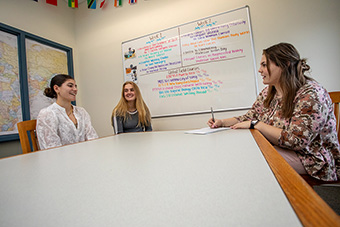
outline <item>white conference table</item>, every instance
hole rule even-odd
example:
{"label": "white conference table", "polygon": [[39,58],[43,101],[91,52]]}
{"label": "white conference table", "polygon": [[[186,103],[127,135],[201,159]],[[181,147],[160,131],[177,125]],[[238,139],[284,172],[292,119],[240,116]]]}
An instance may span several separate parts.
{"label": "white conference table", "polygon": [[186,134],[182,131],[131,133],[118,135],[13,157],[0,160],[0,226],[151,226],[302,226],[300,221],[266,161],[249,130],[228,130],[206,135]]}

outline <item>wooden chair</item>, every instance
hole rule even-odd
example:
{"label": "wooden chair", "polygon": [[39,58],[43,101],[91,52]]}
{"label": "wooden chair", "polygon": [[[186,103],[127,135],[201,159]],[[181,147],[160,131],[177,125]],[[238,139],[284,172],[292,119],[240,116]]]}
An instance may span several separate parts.
{"label": "wooden chair", "polygon": [[338,133],[338,139],[340,143],[339,123],[340,119],[339,118],[339,111],[340,95],[340,91],[336,91],[338,92],[329,92],[329,94],[333,104],[334,104],[334,112],[337,124],[336,122],[336,129]]}
{"label": "wooden chair", "polygon": [[[38,142],[35,131],[36,129],[36,120],[27,120],[29,121],[24,121],[17,123],[18,130],[20,139],[20,141],[23,153],[24,154],[35,151],[39,150]],[[33,149],[32,151],[27,131],[28,133],[29,131]]]}

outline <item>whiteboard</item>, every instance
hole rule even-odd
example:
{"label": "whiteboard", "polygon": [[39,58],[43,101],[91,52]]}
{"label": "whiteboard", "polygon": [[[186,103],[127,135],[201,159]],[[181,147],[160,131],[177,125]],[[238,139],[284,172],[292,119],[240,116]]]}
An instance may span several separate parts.
{"label": "whiteboard", "polygon": [[143,98],[147,104],[153,117],[160,117],[182,115],[209,112],[211,107],[217,111],[245,109],[250,107],[256,98],[258,92],[252,35],[248,6],[238,9],[209,17],[150,34],[131,40],[122,43],[122,50],[125,81],[133,81],[137,83],[142,93]]}

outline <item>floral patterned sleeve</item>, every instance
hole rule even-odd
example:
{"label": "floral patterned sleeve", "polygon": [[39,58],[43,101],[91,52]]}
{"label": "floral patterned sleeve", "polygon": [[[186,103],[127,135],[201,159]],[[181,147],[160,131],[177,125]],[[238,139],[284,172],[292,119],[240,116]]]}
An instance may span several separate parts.
{"label": "floral patterned sleeve", "polygon": [[260,118],[259,117],[259,113],[263,111],[264,106],[263,103],[267,95],[268,87],[266,87],[261,91],[256,100],[249,111],[244,115],[236,117],[235,118],[240,122],[256,119]]}
{"label": "floral patterned sleeve", "polygon": [[332,110],[331,103],[324,89],[319,89],[312,87],[307,87],[307,88],[298,93],[295,99],[295,108],[293,112],[293,116],[290,120],[289,126],[285,129],[283,129],[279,138],[279,146],[294,150],[299,152],[307,154],[311,152],[311,150],[306,148],[311,145],[312,142],[317,136],[330,134],[332,130],[332,127],[327,127],[326,124],[328,122],[327,118]]}

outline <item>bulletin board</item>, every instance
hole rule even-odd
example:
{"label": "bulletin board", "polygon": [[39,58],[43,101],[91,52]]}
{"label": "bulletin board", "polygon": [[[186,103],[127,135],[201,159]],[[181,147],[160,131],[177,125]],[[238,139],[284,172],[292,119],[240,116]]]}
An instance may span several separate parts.
{"label": "bulletin board", "polygon": [[252,35],[249,12],[249,6],[241,8],[191,22],[134,39],[122,43],[122,50],[125,81],[133,81],[138,84],[144,100],[148,106],[153,117],[164,117],[209,112],[211,107],[217,111],[236,110],[249,108],[255,100],[258,92]]}

